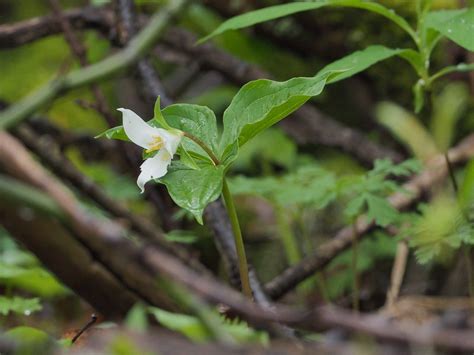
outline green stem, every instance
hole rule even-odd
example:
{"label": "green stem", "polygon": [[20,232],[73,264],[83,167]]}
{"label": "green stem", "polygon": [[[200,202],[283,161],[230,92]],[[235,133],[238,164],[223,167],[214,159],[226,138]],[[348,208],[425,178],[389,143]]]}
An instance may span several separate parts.
{"label": "green stem", "polygon": [[360,308],[359,301],[359,283],[357,267],[358,261],[358,241],[357,220],[354,220],[352,224],[352,256],[353,288],[353,298],[352,296],[353,310],[356,312],[358,312]]}
{"label": "green stem", "polygon": [[236,211],[232,196],[229,189],[226,179],[224,178],[223,182],[223,186],[222,195],[226,205],[227,210],[231,223],[233,231],[237,255],[239,263],[239,270],[242,288],[243,292],[247,297],[252,298],[252,292],[249,279],[248,272],[248,267],[244,244],[242,235]]}
{"label": "green stem", "polygon": [[214,165],[219,165],[220,163],[219,159],[217,158],[213,152],[202,140],[188,132],[184,132],[184,136],[190,139],[200,146],[208,155],[211,159],[213,161]]}
{"label": "green stem", "polygon": [[49,82],[35,92],[0,113],[0,130],[8,128],[24,120],[58,96],[66,91],[96,82],[117,73],[137,61],[157,40],[167,26],[174,15],[180,12],[190,0],[174,0],[165,8],[151,18],[147,26],[132,39],[127,47],[115,54],[110,56],[99,62],[82,69],[75,70],[63,77]]}

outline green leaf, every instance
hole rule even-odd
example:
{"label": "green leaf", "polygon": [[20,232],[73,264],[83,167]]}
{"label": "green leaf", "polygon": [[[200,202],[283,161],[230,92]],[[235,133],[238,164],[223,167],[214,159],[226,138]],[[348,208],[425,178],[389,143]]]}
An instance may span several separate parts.
{"label": "green leaf", "polygon": [[332,63],[321,69],[318,74],[333,71],[340,71],[342,72],[328,79],[328,83],[333,83],[350,77],[360,72],[381,61],[397,55],[401,56],[405,53],[404,59],[406,59],[406,53],[411,53],[411,50],[399,49],[393,49],[378,45],[373,45],[359,51],[357,51]]}
{"label": "green leaf", "polygon": [[349,201],[349,202],[344,210],[344,214],[349,218],[352,219],[356,217],[362,213],[366,201],[365,194],[356,197]]}
{"label": "green leaf", "polygon": [[165,239],[170,242],[186,244],[191,244],[197,242],[200,238],[195,234],[188,230],[173,230],[165,234]]}
{"label": "green leaf", "polygon": [[474,212],[474,159],[471,159],[467,165],[464,174],[464,178],[459,190],[458,194],[458,198],[461,208],[468,211],[469,215],[472,215],[472,212]]}
{"label": "green leaf", "polygon": [[203,342],[211,338],[206,328],[204,327],[199,319],[195,317],[183,314],[173,313],[160,309],[156,307],[149,307],[149,312],[157,319],[160,324],[169,329],[175,331],[179,332],[183,334],[192,340],[198,342]]}
{"label": "green leaf", "polygon": [[414,115],[395,104],[387,102],[383,102],[377,106],[376,115],[379,122],[393,132],[398,139],[413,152],[415,156],[421,160],[426,160],[439,153],[431,135]]}
{"label": "green leaf", "polygon": [[[189,104],[176,104],[166,107],[162,112],[164,117],[170,126],[179,130],[190,133],[208,145],[211,150],[215,153],[217,152],[217,144],[218,134],[215,114],[212,110],[204,106]],[[186,150],[195,152],[204,156],[207,157],[207,155],[202,148],[192,141],[184,137],[183,144]]]}
{"label": "green leaf", "polygon": [[384,227],[388,225],[397,221],[399,213],[386,199],[370,194],[366,194],[366,200],[368,208],[367,213],[367,217],[371,220],[373,219],[377,225]]}
{"label": "green leaf", "polygon": [[35,328],[24,326],[20,326],[11,329],[4,333],[5,339],[14,341],[17,345],[15,354],[27,355],[48,354],[52,354],[55,343],[53,338],[43,331]]}
{"label": "green leaf", "polygon": [[154,109],[154,116],[153,120],[157,122],[159,125],[165,129],[169,129],[171,128],[163,116],[161,109],[161,103],[160,96],[158,96],[155,102]]}
{"label": "green leaf", "polygon": [[239,147],[265,129],[273,125],[293,112],[306,102],[311,97],[321,93],[327,81],[335,73],[327,71],[321,75],[317,75],[313,77],[302,77],[294,78],[284,82],[280,82],[264,79],[252,81],[243,86],[234,98],[229,106],[224,113],[224,129],[221,144],[221,149],[222,155],[225,159],[226,154],[238,140]]}
{"label": "green leaf", "polygon": [[11,312],[16,313],[23,315],[29,315],[33,312],[38,311],[42,309],[39,298],[31,298],[29,299],[21,297],[10,297],[0,296],[0,314],[7,315]]}
{"label": "green leaf", "polygon": [[440,94],[436,96],[433,105],[433,111],[430,128],[435,142],[438,148],[442,151],[447,151],[451,145],[456,129],[457,124],[468,104],[470,99],[469,90],[466,84],[458,81],[450,83],[445,86]]}
{"label": "green leaf", "polygon": [[426,17],[426,26],[436,30],[454,42],[470,51],[474,51],[474,8],[466,8],[468,9],[454,10],[445,10],[428,13]]}
{"label": "green leaf", "polygon": [[165,184],[171,197],[176,204],[181,207],[192,213],[198,222],[203,225],[202,215],[204,208],[211,202],[217,199],[222,192],[222,188],[224,172],[224,166],[221,165],[217,166],[209,165],[197,170],[188,168],[178,163],[174,163],[170,168],[167,174],[158,181]]}
{"label": "green leaf", "polygon": [[[202,321],[196,317],[184,314],[174,313],[166,311],[156,307],[149,307],[148,310],[158,321],[162,325],[167,328],[178,332],[197,342],[204,342],[212,339],[208,331]],[[239,342],[244,343],[252,342],[259,343],[263,345],[268,344],[268,335],[261,331],[257,331],[249,327],[247,323],[238,320],[228,321],[221,318],[222,325],[220,324],[223,330],[228,333]]]}
{"label": "green leaf", "polygon": [[249,12],[232,18],[224,22],[209,35],[201,39],[198,43],[201,43],[226,31],[240,29],[293,14],[300,12],[317,9],[326,6],[349,7],[363,9],[379,14],[391,20],[407,32],[415,39],[416,35],[411,27],[406,20],[398,15],[393,11],[375,2],[356,0],[321,0],[310,2],[296,2],[273,6]]}
{"label": "green leaf", "polygon": [[188,167],[192,169],[199,169],[199,167],[196,162],[191,155],[182,144],[178,148],[178,153],[180,157],[180,162]]}
{"label": "green leaf", "polygon": [[147,331],[148,327],[147,310],[145,306],[141,303],[137,303],[129,310],[124,321],[126,328],[136,332],[143,333]]}
{"label": "green leaf", "polygon": [[0,262],[0,284],[8,285],[22,289],[43,297],[52,297],[60,295],[63,295],[68,292],[51,274],[44,269],[38,266],[28,267],[29,268],[15,265],[10,265]]}
{"label": "green leaf", "polygon": [[118,126],[111,128],[100,134],[94,137],[95,138],[102,138],[104,137],[110,139],[114,139],[126,141],[130,141],[125,132],[123,128],[123,126]]}

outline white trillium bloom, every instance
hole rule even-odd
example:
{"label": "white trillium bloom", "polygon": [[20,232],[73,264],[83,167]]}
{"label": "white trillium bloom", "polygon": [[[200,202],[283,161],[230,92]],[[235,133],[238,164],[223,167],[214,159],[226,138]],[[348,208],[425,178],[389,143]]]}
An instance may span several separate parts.
{"label": "white trillium bloom", "polygon": [[149,181],[164,176],[167,172],[168,167],[171,162],[173,156],[176,152],[184,133],[178,130],[171,131],[151,126],[147,123],[135,113],[129,109],[119,108],[123,115],[123,125],[125,133],[130,140],[134,143],[145,149],[147,153],[158,151],[158,153],[152,157],[145,160],[143,164],[140,166],[141,172],[137,180],[137,184],[143,193],[145,184]]}

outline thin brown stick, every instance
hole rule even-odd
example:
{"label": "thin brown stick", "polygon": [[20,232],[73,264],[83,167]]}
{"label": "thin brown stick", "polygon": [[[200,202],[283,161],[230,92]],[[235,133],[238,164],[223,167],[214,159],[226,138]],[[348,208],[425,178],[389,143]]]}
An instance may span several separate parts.
{"label": "thin brown stick", "polygon": [[405,273],[409,249],[407,242],[403,240],[397,243],[397,249],[392,269],[391,276],[391,280],[389,288],[387,292],[385,308],[389,309],[392,308],[398,298]]}
{"label": "thin brown stick", "polygon": [[97,317],[94,313],[93,315],[92,313],[91,318],[88,323],[87,323],[78,331],[76,335],[72,338],[71,343],[74,344],[79,338],[85,332],[93,325],[94,325],[97,320]]}

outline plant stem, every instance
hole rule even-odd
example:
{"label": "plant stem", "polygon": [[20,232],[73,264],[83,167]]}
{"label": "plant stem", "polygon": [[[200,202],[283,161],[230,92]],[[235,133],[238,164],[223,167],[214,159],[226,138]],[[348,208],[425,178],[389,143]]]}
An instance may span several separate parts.
{"label": "plant stem", "polygon": [[236,211],[232,196],[229,189],[226,179],[224,178],[223,182],[223,186],[222,195],[226,205],[227,210],[231,223],[233,231],[235,244],[239,263],[239,270],[242,288],[243,292],[247,297],[251,298],[253,297],[248,274],[248,267],[244,244],[242,235]]}
{"label": "plant stem", "polygon": [[219,159],[217,158],[213,152],[202,140],[188,132],[184,132],[184,136],[192,140],[193,141],[203,149],[208,155],[211,159],[213,161],[214,165],[219,165],[220,163]]}
{"label": "plant stem", "polygon": [[359,284],[357,267],[358,261],[357,263],[358,253],[358,240],[357,222],[356,218],[352,224],[352,261],[353,283],[353,295],[352,299],[353,309],[356,312],[358,312],[360,308],[359,301]]}

